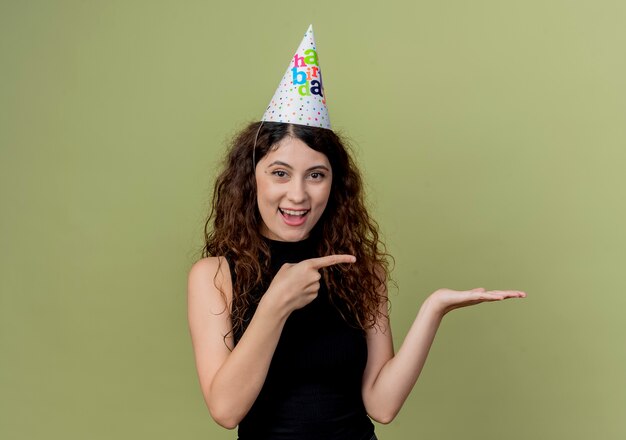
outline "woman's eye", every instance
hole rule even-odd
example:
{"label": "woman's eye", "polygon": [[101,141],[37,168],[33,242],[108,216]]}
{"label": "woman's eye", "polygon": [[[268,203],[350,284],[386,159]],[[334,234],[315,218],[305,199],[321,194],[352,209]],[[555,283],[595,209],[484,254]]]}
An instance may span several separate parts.
{"label": "woman's eye", "polygon": [[318,172],[314,172],[310,174],[310,175],[312,179],[317,180],[321,179],[325,176],[324,173]]}
{"label": "woman's eye", "polygon": [[272,173],[273,174],[278,177],[284,177],[288,174],[285,171],[281,170],[277,170]]}

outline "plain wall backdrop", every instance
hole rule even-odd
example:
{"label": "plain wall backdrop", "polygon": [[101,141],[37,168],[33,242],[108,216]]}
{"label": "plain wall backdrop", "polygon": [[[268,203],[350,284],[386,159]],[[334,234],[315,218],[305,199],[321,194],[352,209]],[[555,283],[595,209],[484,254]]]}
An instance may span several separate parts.
{"label": "plain wall backdrop", "polygon": [[200,392],[186,319],[186,277],[202,246],[202,231],[214,180],[227,140],[245,124],[260,118],[304,32],[313,23],[333,128],[349,136],[365,178],[370,205],[396,263],[393,274],[399,288],[391,290],[393,331],[397,349],[423,300],[437,288],[521,289],[529,297],[454,311],[444,319],[421,378],[395,422],[376,428],[381,440],[422,439],[626,439],[626,334],[623,272],[626,265],[626,55],[626,3],[620,0],[422,1],[213,2],[209,1],[1,1],[0,11],[0,439],[236,439],[211,420]]}

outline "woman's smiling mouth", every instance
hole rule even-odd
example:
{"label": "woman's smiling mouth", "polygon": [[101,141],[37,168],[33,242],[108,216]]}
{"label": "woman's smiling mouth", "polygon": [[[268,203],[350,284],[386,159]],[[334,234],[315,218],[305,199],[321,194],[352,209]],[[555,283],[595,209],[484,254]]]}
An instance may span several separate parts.
{"label": "woman's smiling mouth", "polygon": [[290,226],[299,226],[303,224],[306,220],[306,216],[310,210],[296,210],[278,208],[286,224]]}

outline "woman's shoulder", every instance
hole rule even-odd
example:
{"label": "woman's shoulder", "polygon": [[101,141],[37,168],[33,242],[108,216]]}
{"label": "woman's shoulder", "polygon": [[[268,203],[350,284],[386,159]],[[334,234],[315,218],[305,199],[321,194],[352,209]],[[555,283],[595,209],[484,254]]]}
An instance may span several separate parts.
{"label": "woman's shoulder", "polygon": [[190,269],[190,273],[201,272],[201,273],[210,272],[215,272],[223,266],[228,267],[227,259],[223,256],[211,256],[209,257],[204,257],[195,262]]}
{"label": "woman's shoulder", "polygon": [[195,291],[198,294],[225,294],[228,298],[232,292],[229,263],[225,257],[222,256],[218,257],[204,257],[194,263],[189,271],[188,280],[188,291],[191,296]]}

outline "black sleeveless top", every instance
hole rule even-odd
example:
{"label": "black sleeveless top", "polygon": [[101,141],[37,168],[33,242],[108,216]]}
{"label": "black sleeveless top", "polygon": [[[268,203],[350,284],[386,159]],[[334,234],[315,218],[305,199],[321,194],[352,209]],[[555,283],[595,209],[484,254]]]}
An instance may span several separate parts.
{"label": "black sleeveless top", "polygon": [[[239,440],[370,440],[374,433],[374,426],[366,414],[361,394],[361,382],[367,359],[367,346],[364,332],[347,324],[338,311],[329,301],[327,289],[323,282],[318,297],[306,306],[293,312],[287,319],[271,362],[267,376],[259,395],[248,413],[240,423],[238,429]],[[314,237],[298,242],[283,242],[266,239],[271,252],[271,280],[284,263],[295,263],[318,256]],[[236,282],[231,258],[226,257],[231,269],[234,287]],[[258,300],[263,294],[268,286],[264,286],[255,293]],[[248,323],[255,311],[254,307],[246,316]],[[242,333],[234,335],[236,344],[241,337]]]}

